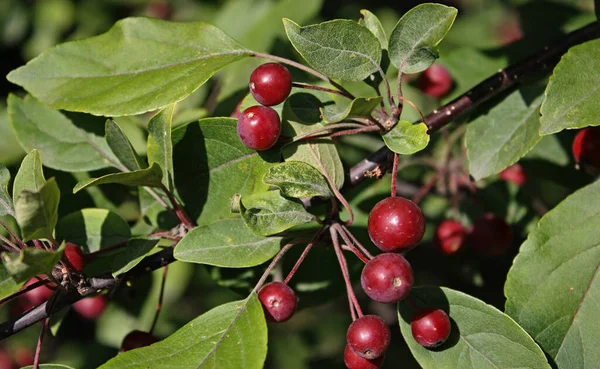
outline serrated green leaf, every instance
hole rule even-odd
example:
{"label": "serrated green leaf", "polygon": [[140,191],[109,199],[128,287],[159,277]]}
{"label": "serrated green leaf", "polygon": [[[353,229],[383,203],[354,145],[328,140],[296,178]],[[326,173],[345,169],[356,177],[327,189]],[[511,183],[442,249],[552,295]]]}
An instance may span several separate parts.
{"label": "serrated green leaf", "polygon": [[414,124],[405,120],[400,120],[394,128],[382,135],[384,141],[387,147],[394,152],[403,155],[410,155],[422,150],[428,145],[430,138],[429,134],[427,132],[428,128],[424,123]]}
{"label": "serrated green leaf", "polygon": [[23,190],[26,190],[34,192],[39,190],[46,182],[42,169],[42,165],[40,152],[34,149],[25,156],[16,175],[13,184],[13,201],[15,201]]}
{"label": "serrated green leaf", "polygon": [[506,304],[506,312],[516,320],[541,346],[560,368],[593,368],[600,365],[600,352],[595,348],[600,340],[600,332],[595,328],[600,311],[598,304],[600,300],[600,200],[600,180],[573,193],[552,210],[545,214],[523,244],[509,272],[505,286]]}
{"label": "serrated green leaf", "polygon": [[411,291],[411,302],[417,302],[419,308],[439,308],[449,314],[452,326],[450,337],[444,344],[435,349],[427,349],[418,344],[412,336],[410,323],[415,311],[415,307],[405,300],[398,304],[399,323],[402,334],[414,357],[423,368],[500,369],[518,368],[539,369],[550,369],[543,352],[526,332],[507,315],[480,300],[458,291],[441,287],[417,287]]}
{"label": "serrated green leaf", "polygon": [[546,135],[558,132],[564,129],[573,129],[600,125],[600,104],[597,104],[600,100],[600,40],[592,40],[580,45],[572,47],[562,58],[554,70],[546,89],[544,101],[541,108],[540,133]]}
{"label": "serrated green leaf", "polygon": [[242,219],[238,218],[221,220],[208,225],[197,227],[185,235],[175,248],[174,254],[175,258],[181,261],[212,265],[231,268],[244,268],[259,265],[272,258],[280,249],[281,237],[264,237],[251,232],[245,225]]}
{"label": "serrated green leaf", "polygon": [[147,149],[148,161],[150,165],[156,163],[161,167],[163,174],[163,185],[172,192],[174,188],[173,151],[171,135],[171,129],[174,109],[176,104],[171,104],[163,109],[151,118],[148,125],[148,145]]}
{"label": "serrated green leaf", "polygon": [[87,208],[73,212],[60,219],[56,227],[55,236],[56,240],[60,242],[64,241],[73,243],[79,246],[87,253],[91,253],[107,247],[127,241],[131,236],[130,228],[127,222],[118,215],[106,209]]}
{"label": "serrated green leaf", "polygon": [[283,19],[284,25],[288,37],[294,47],[311,66],[320,72],[332,78],[350,81],[361,81],[377,70],[381,59],[381,47],[377,38],[366,28],[351,20],[335,20],[319,24],[302,27],[288,19]]}
{"label": "serrated green leaf", "polygon": [[488,114],[482,115],[468,125],[465,139],[470,173],[476,180],[498,173],[516,162],[534,147],[540,141],[539,130],[540,125],[539,116],[539,107],[543,98],[535,93],[533,99],[522,91],[513,92],[500,103],[490,110]]}
{"label": "serrated green leaf", "polygon": [[314,167],[304,162],[289,161],[275,165],[268,170],[263,179],[265,183],[278,187],[283,196],[294,198],[308,198],[318,196],[318,197],[329,198],[332,194],[328,184],[323,175]]}
{"label": "serrated green leaf", "polygon": [[21,249],[19,253],[2,252],[2,261],[7,271],[16,283],[24,283],[34,276],[42,274],[46,275],[50,275],[53,268],[60,259],[64,250],[64,246],[55,251],[49,251],[33,248],[29,248]]}
{"label": "serrated green leaf", "polygon": [[451,27],[457,14],[457,9],[440,4],[426,3],[417,6],[405,13],[396,25],[389,39],[389,50],[391,63],[404,73],[418,73],[428,68],[438,57],[438,45]]}
{"label": "serrated green leaf", "polygon": [[16,219],[21,231],[23,241],[26,242],[33,239],[44,238],[51,239],[58,217],[58,208],[60,197],[60,190],[54,178],[51,178],[37,191],[22,190],[15,201],[15,209]]}
{"label": "serrated green leaf", "polygon": [[3,299],[13,294],[19,290],[24,283],[24,282],[17,283],[12,277],[4,265],[5,264],[0,264],[0,299]]}
{"label": "serrated green leaf", "polygon": [[374,34],[379,41],[382,49],[386,50],[388,45],[387,37],[384,29],[380,21],[377,16],[368,10],[363,9],[359,12],[362,14],[362,18],[359,20],[359,24],[362,24]]}
{"label": "serrated green leaf", "polygon": [[44,165],[51,168],[66,171],[75,172],[95,170],[111,166],[115,166],[116,160],[104,138],[88,132],[78,127],[69,119],[61,113],[40,103],[29,95],[23,99],[12,94],[8,98],[8,108],[11,127],[16,136],[19,143],[24,150],[28,151],[35,149],[39,150],[44,159]]}
{"label": "serrated green leaf", "polygon": [[289,200],[281,196],[279,191],[269,191],[255,194],[246,197],[242,197],[242,209],[241,207],[242,218],[249,229],[253,232],[260,235],[267,236],[281,232],[298,225],[304,224],[313,221],[315,218],[313,214],[307,213],[301,203]]}
{"label": "serrated green leaf", "polygon": [[197,22],[177,23],[147,18],[126,18],[116,23],[108,32],[96,37],[61,44],[46,51],[26,65],[11,72],[7,77],[12,82],[21,86],[43,102],[55,108],[108,116],[133,115],[157,109],[181,100],[193,92],[217,71],[224,66],[248,56],[250,52],[214,26]]}
{"label": "serrated green leaf", "polygon": [[327,106],[321,109],[324,121],[327,123],[333,123],[342,121],[349,118],[366,118],[370,117],[373,110],[378,107],[382,100],[382,97],[374,97],[372,98],[356,98],[346,105],[342,104],[336,104],[332,106]]}
{"label": "serrated green leaf", "polygon": [[14,209],[12,200],[8,190],[8,186],[11,178],[9,170],[2,164],[0,164],[0,216],[9,215],[15,217]]}
{"label": "serrated green leaf", "polygon": [[217,307],[196,318],[167,338],[150,346],[137,349],[120,354],[103,365],[98,369],[146,369],[150,367],[154,369],[186,369],[190,368],[207,369],[221,369],[226,368],[253,369],[263,367],[267,350],[267,328],[262,307],[255,293],[252,293],[247,299],[228,303]]}
{"label": "serrated green leaf", "polygon": [[78,182],[74,188],[72,193],[76,193],[87,187],[113,183],[126,185],[137,186],[160,187],[162,183],[162,171],[160,167],[156,162],[151,167],[144,169],[128,172],[113,173],[97,178],[93,178]]}
{"label": "serrated green leaf", "polygon": [[115,248],[99,254],[86,265],[84,272],[88,275],[98,275],[107,273],[111,273],[115,277],[127,272],[137,265],[142,259],[154,249],[160,240],[159,238],[138,237],[129,239],[127,243],[121,247]]}
{"label": "serrated green leaf", "polygon": [[133,171],[146,168],[147,167],[141,158],[137,154],[132,144],[116,122],[112,119],[106,120],[105,129],[105,139],[112,152],[116,157],[128,170]]}

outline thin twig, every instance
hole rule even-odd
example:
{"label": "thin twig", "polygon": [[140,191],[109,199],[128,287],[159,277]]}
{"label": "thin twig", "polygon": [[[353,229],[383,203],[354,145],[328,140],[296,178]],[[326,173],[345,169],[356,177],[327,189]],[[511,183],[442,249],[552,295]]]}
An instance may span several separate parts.
{"label": "thin twig", "polygon": [[161,189],[168,198],[178,218],[184,226],[188,229],[193,229],[194,227],[193,223],[183,208],[179,205],[177,201],[169,189],[163,184],[161,184]]}
{"label": "thin twig", "polygon": [[397,180],[398,164],[399,156],[396,152],[393,155],[393,163],[391,183],[391,197],[396,197],[396,186]]}
{"label": "thin twig", "polygon": [[369,260],[373,259],[373,255],[366,249],[350,231],[346,226],[340,224],[337,230],[340,234],[344,240],[344,241],[348,243],[348,241],[345,236],[346,236],[350,237],[351,241],[350,243],[357,247]]}
{"label": "thin twig", "polygon": [[24,243],[23,242],[4,222],[0,221],[0,225],[2,225],[7,231],[10,235],[17,243],[21,249],[27,248],[27,245]]}
{"label": "thin twig", "polygon": [[319,239],[326,228],[322,227],[315,233],[315,235],[307,245],[293,267],[290,271],[286,277],[283,282],[284,284],[288,284],[292,277],[293,277],[313,246],[318,243]]}
{"label": "thin twig", "polygon": [[162,308],[164,296],[164,293],[166,281],[168,270],[168,265],[166,265],[163,269],[162,279],[160,289],[158,301],[156,310],[154,318],[150,328],[149,333],[152,335],[158,321],[158,318]]}
{"label": "thin twig", "polygon": [[8,239],[4,237],[4,236],[0,234],[0,241],[4,242],[5,244],[9,246],[15,251],[20,251],[19,247],[18,247],[12,242]]}
{"label": "thin twig", "polygon": [[349,99],[351,98],[338,90],[331,89],[319,86],[311,85],[302,83],[292,82],[292,87],[300,88],[304,89],[315,90],[326,92],[339,95]]}
{"label": "thin twig", "polygon": [[363,315],[362,311],[353,290],[350,279],[347,264],[337,237],[337,232],[334,227],[330,227],[330,234],[331,238],[334,248],[342,273],[345,283],[349,300],[351,313],[354,321],[356,318],[352,310],[352,306],[356,310],[358,317],[362,317]]}

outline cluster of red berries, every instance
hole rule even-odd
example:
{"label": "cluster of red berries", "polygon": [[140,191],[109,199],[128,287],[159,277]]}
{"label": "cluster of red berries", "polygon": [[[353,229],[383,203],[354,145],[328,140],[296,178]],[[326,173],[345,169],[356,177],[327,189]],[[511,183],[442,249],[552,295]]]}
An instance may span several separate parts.
{"label": "cluster of red berries", "polygon": [[291,92],[292,84],[291,75],[287,68],[277,63],[266,63],[256,68],[251,75],[249,85],[250,91],[255,99],[262,105],[255,105],[244,110],[238,118],[237,127],[237,132],[240,139],[246,147],[256,150],[265,150],[270,148],[275,145],[280,135],[281,129],[281,122],[278,113],[271,106],[277,105],[285,101]]}

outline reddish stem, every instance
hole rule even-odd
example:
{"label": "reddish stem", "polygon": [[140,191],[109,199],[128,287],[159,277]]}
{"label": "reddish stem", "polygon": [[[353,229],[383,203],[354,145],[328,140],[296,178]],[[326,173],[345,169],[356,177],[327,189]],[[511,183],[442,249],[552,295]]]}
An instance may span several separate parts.
{"label": "reddish stem", "polygon": [[318,243],[318,241],[324,230],[324,227],[321,227],[315,234],[311,241],[307,245],[302,253],[296,262],[294,266],[290,271],[287,276],[284,280],[283,283],[287,285],[291,279],[295,274],[307,255],[314,245]]}
{"label": "reddish stem", "polygon": [[439,176],[436,172],[421,188],[413,197],[412,200],[415,204],[419,204],[420,202],[424,197],[426,195],[430,192],[433,187],[437,182],[439,178]]}
{"label": "reddish stem", "polygon": [[174,210],[177,217],[180,221],[188,230],[194,228],[193,222],[191,220],[183,208],[180,206],[170,190],[168,190],[162,183],[161,188],[162,190],[168,198]]}
{"label": "reddish stem", "polygon": [[[1,300],[0,301],[0,306],[7,302],[16,298],[23,294],[24,294],[28,292],[41,286],[49,284],[51,281],[48,279],[43,279],[33,283],[9,296]],[[47,287],[53,289],[55,288]]]}
{"label": "reddish stem", "polygon": [[340,266],[347,290],[347,292],[350,303],[353,320],[357,319],[352,312],[352,305],[356,310],[358,317],[362,317],[363,315],[362,311],[353,290],[350,280],[349,273],[346,261],[339,243],[337,232],[332,226],[330,230],[331,239],[333,243],[334,249]]}
{"label": "reddish stem", "polygon": [[363,255],[359,252],[358,251],[355,247],[344,244],[345,245],[341,245],[342,250],[350,251],[354,253],[359,259],[365,263],[365,264],[369,262],[369,260]]}
{"label": "reddish stem", "polygon": [[150,334],[153,334],[153,332],[157,323],[159,315],[161,311],[164,297],[165,283],[166,285],[166,279],[168,271],[168,265],[164,265],[163,272],[160,290],[159,297],[155,314],[151,327],[149,331]]}
{"label": "reddish stem", "polygon": [[391,197],[396,197],[397,179],[398,163],[399,159],[399,155],[396,153],[394,153],[391,184]]}
{"label": "reddish stem", "polygon": [[18,244],[22,249],[27,248],[27,246],[4,222],[0,221],[0,225],[2,225]]}
{"label": "reddish stem", "polygon": [[292,242],[287,244],[276,254],[276,255],[271,261],[267,268],[257,283],[252,292],[256,292],[261,288],[269,274],[283,256],[290,248],[296,244],[296,242]]}
{"label": "reddish stem", "polygon": [[[336,231],[340,234],[342,238],[350,247],[355,247],[359,249],[362,254],[368,258],[368,260],[373,259],[373,257],[369,251],[363,246],[345,226],[339,224],[335,224]],[[347,238],[350,237],[350,239]]]}
{"label": "reddish stem", "polygon": [[294,82],[292,84],[293,87],[312,90],[316,90],[330,93],[339,95],[348,98],[348,96],[338,90],[331,89],[323,87],[312,85]]}
{"label": "reddish stem", "polygon": [[18,247],[13,243],[2,235],[0,233],[0,241],[4,242],[4,243],[15,251],[17,252],[20,251],[19,247]]}

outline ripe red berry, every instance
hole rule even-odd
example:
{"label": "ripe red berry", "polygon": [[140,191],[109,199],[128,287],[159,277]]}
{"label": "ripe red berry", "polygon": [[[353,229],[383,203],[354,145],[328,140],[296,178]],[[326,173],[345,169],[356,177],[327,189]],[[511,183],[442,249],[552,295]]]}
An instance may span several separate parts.
{"label": "ripe red berry", "polygon": [[237,132],[240,139],[245,146],[251,149],[258,150],[266,150],[273,146],[277,141],[279,137],[281,129],[281,123],[278,113],[270,107],[256,105],[248,108],[239,116],[237,124]]}
{"label": "ripe red berry", "polygon": [[137,330],[134,330],[127,334],[123,340],[121,347],[120,352],[124,352],[138,348],[148,346],[159,341],[156,337],[149,333]]}
{"label": "ripe red berry", "polygon": [[439,64],[433,64],[421,74],[418,81],[420,89],[427,95],[437,98],[441,98],[449,92],[452,86],[452,79],[450,74],[445,67]]}
{"label": "ripe red berry", "polygon": [[383,364],[385,356],[383,356],[373,359],[365,359],[358,355],[347,345],[344,352],[344,363],[348,369],[376,369],[380,368]]}
{"label": "ripe red berry", "polygon": [[456,253],[462,249],[465,243],[468,233],[467,229],[459,222],[454,220],[446,219],[440,223],[436,229],[433,240],[437,248],[443,253],[447,255],[451,255]]}
{"label": "ripe red berry", "polygon": [[403,256],[393,253],[385,253],[377,256],[368,262],[363,269],[361,276],[361,285],[366,294],[372,299],[378,302],[385,303],[395,303],[405,298],[410,292],[414,282],[412,269],[409,263]]}
{"label": "ripe red berry", "polygon": [[[24,302],[23,307],[25,311],[32,307],[40,304],[48,300],[54,292],[46,285],[43,285],[25,293],[21,297],[22,301]],[[32,278],[22,287],[25,288],[39,281],[36,278]]]}
{"label": "ripe red berry", "polygon": [[370,212],[368,219],[368,233],[373,243],[380,249],[385,252],[406,252],[416,245],[422,238],[425,231],[425,219],[419,207],[410,200],[400,197],[389,197],[377,203]]}
{"label": "ripe red berry", "polygon": [[503,219],[498,217],[491,213],[486,213],[473,223],[468,239],[469,244],[480,254],[486,256],[496,256],[501,254],[510,248],[512,240],[512,230],[508,224]]}
{"label": "ripe red berry", "polygon": [[426,308],[416,313],[411,322],[411,329],[413,338],[422,346],[430,348],[436,347],[444,343],[450,335],[451,327],[451,323],[447,314],[441,309]]}
{"label": "ripe red berry", "polygon": [[590,166],[595,169],[600,169],[600,127],[589,127],[581,130],[576,135],[572,145],[572,149],[575,160],[578,164]]}
{"label": "ripe red berry", "polygon": [[254,98],[262,105],[271,106],[279,104],[285,100],[290,94],[292,86],[292,81],[291,74],[285,66],[275,63],[266,63],[256,68],[250,76],[249,88]]}
{"label": "ripe red berry", "polygon": [[12,369],[13,367],[13,362],[11,357],[4,349],[0,347],[0,369]]}
{"label": "ripe red berry", "polygon": [[523,186],[527,179],[527,174],[520,164],[516,163],[508,167],[499,173],[499,178],[505,181],[513,183],[519,187]]}
{"label": "ripe red berry", "polygon": [[263,287],[258,293],[258,297],[262,304],[267,319],[274,322],[284,322],[291,318],[295,311],[297,306],[297,300],[296,295],[292,289],[287,285],[281,282],[271,282]]}
{"label": "ripe red berry", "polygon": [[385,322],[378,316],[374,315],[366,315],[355,320],[349,327],[347,333],[347,342],[349,347],[359,356],[366,359],[374,359],[383,356],[389,345],[391,334],[389,329]]}
{"label": "ripe red berry", "polygon": [[62,259],[65,264],[76,272],[80,273],[84,270],[85,264],[85,259],[82,250],[77,245],[68,242],[65,247]]}
{"label": "ripe red berry", "polygon": [[107,306],[108,302],[106,296],[100,295],[96,295],[98,296],[88,297],[80,300],[73,304],[73,307],[76,312],[83,317],[89,320],[93,320],[99,317],[103,313]]}

